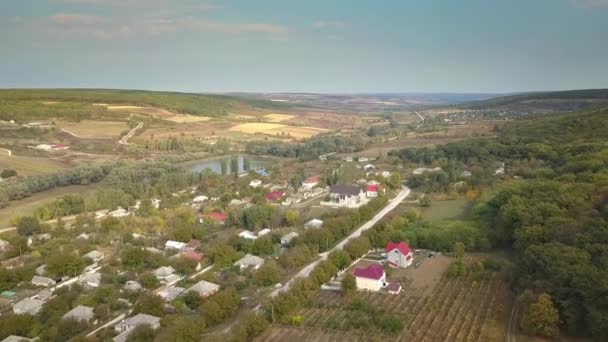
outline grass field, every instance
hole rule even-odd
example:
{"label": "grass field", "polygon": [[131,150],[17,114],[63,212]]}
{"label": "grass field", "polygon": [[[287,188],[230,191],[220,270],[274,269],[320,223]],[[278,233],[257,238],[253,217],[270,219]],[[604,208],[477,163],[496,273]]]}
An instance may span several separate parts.
{"label": "grass field", "polygon": [[55,199],[58,196],[69,194],[78,194],[82,195],[87,192],[91,191],[96,188],[92,185],[83,186],[79,185],[74,185],[72,186],[62,187],[38,193],[24,199],[10,202],[10,206],[0,209],[0,228],[4,228],[10,226],[10,220],[15,217],[32,215],[36,209]]}
{"label": "grass field", "polygon": [[58,127],[68,131],[78,137],[89,139],[111,139],[120,136],[120,134],[129,128],[126,122],[116,121],[105,121],[83,120],[79,122],[62,122],[58,123]]}
{"label": "grass field", "polygon": [[207,121],[211,119],[210,117],[200,116],[196,116],[180,114],[176,114],[175,116],[164,118],[162,119],[177,123],[189,123],[202,122]]}
{"label": "grass field", "polygon": [[229,130],[234,131],[245,133],[253,134],[260,133],[265,133],[270,130],[287,127],[286,125],[274,123],[242,123],[244,124],[239,124],[230,128]]}
{"label": "grass field", "polygon": [[421,208],[421,214],[423,219],[429,221],[440,221],[450,219],[462,219],[466,214],[467,210],[470,206],[470,202],[465,198],[459,198],[454,200],[432,201],[430,207]]}
{"label": "grass field", "polygon": [[57,159],[29,157],[21,156],[9,156],[3,152],[0,155],[0,169],[10,168],[16,170],[18,174],[24,176],[54,172],[67,167],[63,161]]}
{"label": "grass field", "polygon": [[270,135],[288,135],[296,139],[308,138],[322,133],[328,130],[313,127],[291,126],[275,123],[244,123],[232,127],[228,130],[251,134],[255,134],[260,133]]}

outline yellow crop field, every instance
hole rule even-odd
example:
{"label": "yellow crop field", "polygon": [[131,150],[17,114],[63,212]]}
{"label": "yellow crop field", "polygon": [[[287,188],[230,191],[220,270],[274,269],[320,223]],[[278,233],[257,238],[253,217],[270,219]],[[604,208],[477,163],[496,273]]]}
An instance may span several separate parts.
{"label": "yellow crop field", "polygon": [[284,126],[286,127],[277,128],[265,131],[264,133],[271,135],[287,135],[295,139],[303,139],[311,137],[328,131],[329,130],[318,128],[313,127],[297,126]]}
{"label": "yellow crop field", "polygon": [[272,113],[274,114],[269,114],[264,116],[265,119],[271,122],[280,122],[292,119],[295,116],[290,115],[280,114],[276,114]]}
{"label": "yellow crop field", "polygon": [[280,128],[286,127],[286,125],[274,123],[244,123],[232,127],[228,130],[238,132],[254,134],[259,133],[267,133],[267,131]]}
{"label": "yellow crop field", "polygon": [[164,120],[171,121],[177,123],[189,123],[202,122],[210,120],[210,117],[200,116],[191,115],[179,114],[175,114],[177,115],[171,117],[163,118]]}
{"label": "yellow crop field", "polygon": [[119,105],[110,105],[112,106],[107,106],[107,109],[112,110],[124,110],[141,109],[145,107],[137,106]]}
{"label": "yellow crop field", "polygon": [[77,137],[91,139],[109,139],[117,137],[123,132],[128,129],[126,122],[116,121],[106,121],[84,120],[80,122],[62,122],[58,124],[59,127],[71,134]]}

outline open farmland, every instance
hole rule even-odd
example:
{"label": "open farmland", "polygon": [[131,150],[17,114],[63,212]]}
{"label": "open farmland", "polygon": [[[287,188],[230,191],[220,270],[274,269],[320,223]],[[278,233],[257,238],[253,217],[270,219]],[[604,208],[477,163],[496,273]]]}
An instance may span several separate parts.
{"label": "open farmland", "polygon": [[94,139],[112,139],[118,137],[125,131],[129,129],[129,128],[126,122],[116,121],[105,121],[83,120],[79,122],[64,122],[58,123],[58,127],[79,138]]}
{"label": "open farmland", "polygon": [[3,151],[0,154],[0,169],[10,168],[16,170],[21,175],[25,176],[39,174],[49,173],[57,171],[67,167],[67,165],[63,161],[53,158],[41,158],[25,156],[16,156],[14,153],[11,157]]}
{"label": "open farmland", "polygon": [[280,122],[289,120],[295,117],[292,115],[278,114],[272,113],[274,114],[268,114],[264,116],[265,120],[272,122]]}
{"label": "open farmland", "polygon": [[407,284],[399,296],[382,293],[360,292],[356,295],[372,306],[392,313],[403,319],[405,328],[399,333],[391,335],[369,326],[353,329],[351,319],[352,314],[349,307],[350,300],[335,291],[321,291],[315,299],[298,313],[303,319],[302,325],[297,327],[277,324],[260,337],[258,341],[296,341],[300,340],[315,341],[415,341],[501,341],[505,339],[505,323],[510,312],[511,294],[506,284],[498,272],[476,280],[471,277],[453,278],[442,276],[429,295],[420,295],[414,291],[409,291]]}
{"label": "open farmland", "polygon": [[281,135],[290,136],[296,139],[308,138],[322,133],[328,130],[313,127],[291,126],[275,123],[243,123],[230,128],[231,131],[234,131],[251,134],[258,134],[258,133],[270,135]]}

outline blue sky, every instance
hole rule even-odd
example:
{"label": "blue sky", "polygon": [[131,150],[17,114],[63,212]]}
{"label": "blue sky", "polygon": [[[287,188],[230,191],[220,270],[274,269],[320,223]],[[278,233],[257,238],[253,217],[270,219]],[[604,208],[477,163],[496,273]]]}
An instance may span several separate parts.
{"label": "blue sky", "polygon": [[2,0],[0,4],[0,87],[94,87],[189,91],[322,92],[505,92],[608,87],[608,0],[308,0],[304,1],[270,0]]}

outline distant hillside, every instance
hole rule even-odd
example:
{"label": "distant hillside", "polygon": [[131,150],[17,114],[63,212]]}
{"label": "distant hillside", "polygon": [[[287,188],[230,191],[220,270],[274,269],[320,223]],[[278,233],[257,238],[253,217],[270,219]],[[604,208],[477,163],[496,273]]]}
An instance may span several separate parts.
{"label": "distant hillside", "polygon": [[608,89],[591,89],[589,90],[579,90],[518,94],[462,104],[456,107],[460,109],[480,110],[511,113],[516,114],[550,113],[557,112],[569,112],[603,107],[608,106]]}
{"label": "distant hillside", "polygon": [[[125,105],[162,108],[173,112],[196,115],[213,116],[222,116],[232,112],[241,113],[269,109],[277,109],[290,107],[286,104],[262,100],[221,95],[131,90],[87,89],[5,89],[0,91],[0,119],[13,119],[42,118],[51,116],[60,116],[73,117],[80,113],[98,114],[102,109],[92,105],[96,103],[105,103],[115,105]],[[53,102],[53,106],[44,105]]]}

